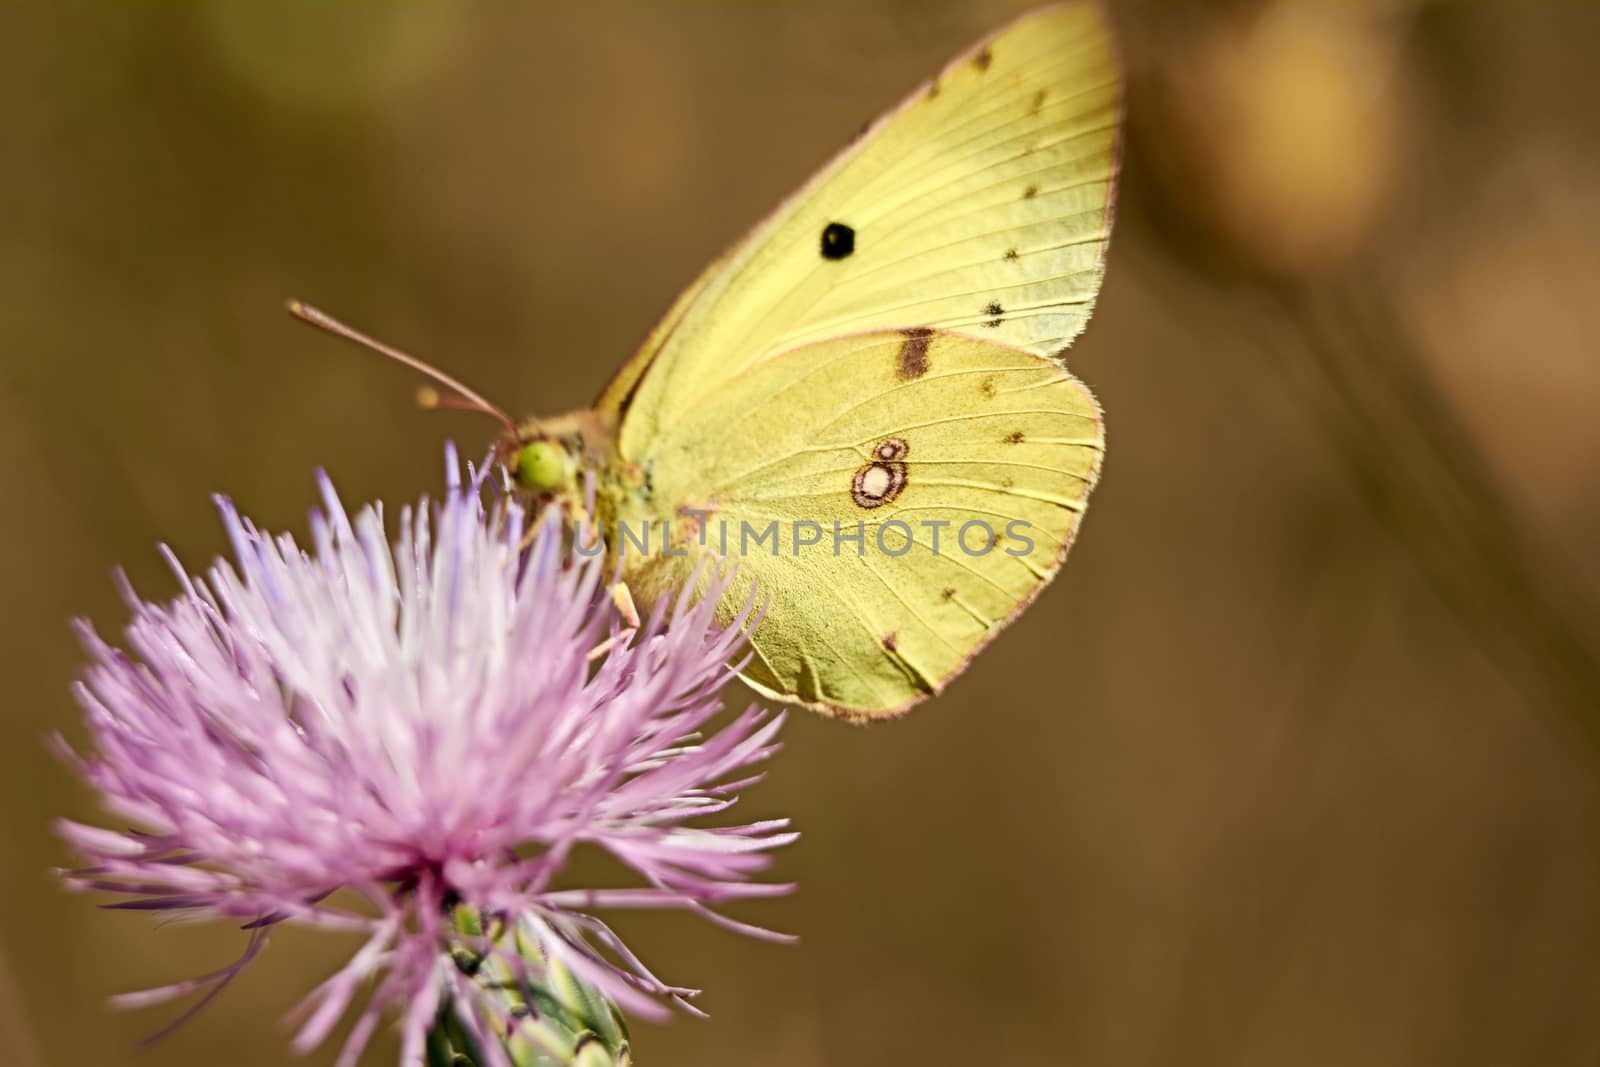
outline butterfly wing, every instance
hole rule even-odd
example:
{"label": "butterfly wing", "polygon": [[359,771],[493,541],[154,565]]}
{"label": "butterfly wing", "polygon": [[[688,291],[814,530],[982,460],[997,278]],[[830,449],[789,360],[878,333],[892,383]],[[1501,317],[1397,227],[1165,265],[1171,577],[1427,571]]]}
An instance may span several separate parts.
{"label": "butterfly wing", "polygon": [[872,332],[810,343],[749,368],[704,401],[695,434],[674,437],[654,455],[650,481],[654,514],[675,514],[676,552],[623,557],[625,579],[648,600],[686,580],[701,552],[724,555],[739,568],[723,610],[732,615],[755,587],[770,609],[753,634],[747,680],[770,695],[862,720],[894,714],[938,690],[1055,575],[1071,543],[1100,465],[1104,439],[1098,407],[1086,388],[1052,360],[983,338],[915,329]]}
{"label": "butterfly wing", "polygon": [[695,282],[602,395],[599,408],[622,417],[617,449],[624,460],[639,462],[686,418],[703,425],[697,409],[728,380],[774,354],[822,338],[882,328],[918,327],[967,331],[1039,354],[1058,354],[1084,327],[1100,284],[1112,217],[1121,99],[1119,67],[1106,17],[1097,4],[1077,3],[1042,10],[1017,21],[957,59],[876,123]]}

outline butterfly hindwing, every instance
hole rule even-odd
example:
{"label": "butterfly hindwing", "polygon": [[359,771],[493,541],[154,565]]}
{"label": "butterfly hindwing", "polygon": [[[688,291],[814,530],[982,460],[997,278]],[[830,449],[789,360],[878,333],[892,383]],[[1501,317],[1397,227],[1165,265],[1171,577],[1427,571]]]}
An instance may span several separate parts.
{"label": "butterfly hindwing", "polygon": [[700,413],[701,434],[674,438],[654,456],[651,474],[654,509],[677,514],[673,527],[688,555],[635,557],[627,578],[646,598],[687,578],[699,549],[725,556],[739,568],[724,608],[731,615],[754,587],[770,607],[753,636],[747,680],[763,691],[847,717],[870,718],[895,713],[942,687],[1054,575],[1071,542],[1099,468],[1103,439],[1098,408],[1087,390],[1055,363],[1023,350],[977,337],[917,329],[871,332],[811,343],[764,361],[722,385]]}

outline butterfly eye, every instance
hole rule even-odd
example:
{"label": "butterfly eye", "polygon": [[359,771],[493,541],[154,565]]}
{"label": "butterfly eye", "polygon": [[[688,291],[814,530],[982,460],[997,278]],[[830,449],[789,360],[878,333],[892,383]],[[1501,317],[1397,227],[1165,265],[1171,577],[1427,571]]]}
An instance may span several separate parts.
{"label": "butterfly eye", "polygon": [[565,485],[567,474],[567,455],[557,444],[545,440],[537,440],[526,445],[517,454],[514,471],[517,482],[525,489],[540,493],[551,492]]}

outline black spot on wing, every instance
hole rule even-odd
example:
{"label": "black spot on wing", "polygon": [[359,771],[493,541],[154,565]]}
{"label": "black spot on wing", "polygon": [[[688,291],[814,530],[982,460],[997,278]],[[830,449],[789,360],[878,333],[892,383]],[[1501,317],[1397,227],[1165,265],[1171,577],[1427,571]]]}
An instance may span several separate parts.
{"label": "black spot on wing", "polygon": [[974,66],[978,71],[983,72],[988,70],[992,64],[993,60],[993,54],[990,47],[986,45],[979,50],[973,57],[972,62]]}
{"label": "black spot on wing", "polygon": [[1019,253],[1014,247],[1006,251],[1003,257],[1005,261],[1017,261],[1019,258]]}
{"label": "black spot on wing", "polygon": [[1024,189],[1022,199],[1029,200],[1037,196],[1039,191],[1037,185],[1030,184]]}
{"label": "black spot on wing", "polygon": [[1019,430],[1011,433],[1007,435],[1003,438],[1003,442],[1009,444],[1020,444],[1025,440],[1023,432]]}
{"label": "black spot on wing", "polygon": [[992,301],[983,309],[988,318],[985,324],[991,328],[998,328],[1004,322],[1004,310],[998,301]]}
{"label": "black spot on wing", "polygon": [[829,222],[822,231],[820,245],[821,254],[825,259],[834,260],[844,259],[853,253],[855,246],[855,230],[848,225],[840,222]]}

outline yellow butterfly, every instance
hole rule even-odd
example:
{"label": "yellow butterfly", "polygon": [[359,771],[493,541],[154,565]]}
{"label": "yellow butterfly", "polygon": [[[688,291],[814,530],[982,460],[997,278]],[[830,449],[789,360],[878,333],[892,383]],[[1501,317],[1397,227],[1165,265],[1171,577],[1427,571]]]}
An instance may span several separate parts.
{"label": "yellow butterfly", "polygon": [[[1107,19],[1096,4],[1075,3],[1035,11],[971,48],[863,132],[847,149],[699,276],[587,411],[510,425],[498,453],[527,492],[582,512],[587,478],[594,479],[592,515],[627,586],[646,605],[688,580],[707,553],[738,563],[723,606],[730,618],[755,588],[769,608],[752,634],[746,681],[769,697],[857,720],[890,716],[941,690],[1053,578],[1070,546],[1102,463],[1103,426],[1096,400],[1060,363],[1066,348],[1085,326],[1103,276],[1118,164],[1122,82]],[[477,395],[437,373],[459,396],[453,404],[499,413]]]}

